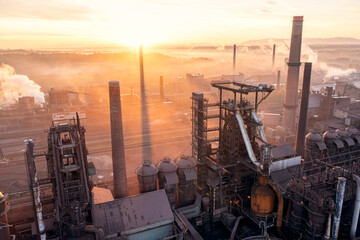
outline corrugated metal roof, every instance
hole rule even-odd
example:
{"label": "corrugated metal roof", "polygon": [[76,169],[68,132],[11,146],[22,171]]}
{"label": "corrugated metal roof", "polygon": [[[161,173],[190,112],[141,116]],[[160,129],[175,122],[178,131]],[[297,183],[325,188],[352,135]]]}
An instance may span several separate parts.
{"label": "corrugated metal roof", "polygon": [[108,235],[117,233],[126,234],[130,234],[160,226],[174,222],[174,217],[164,189],[156,191],[154,191],[141,194],[134,196],[118,199],[109,202],[97,204],[93,206],[93,212],[92,210],[94,225],[104,228],[105,235]]}

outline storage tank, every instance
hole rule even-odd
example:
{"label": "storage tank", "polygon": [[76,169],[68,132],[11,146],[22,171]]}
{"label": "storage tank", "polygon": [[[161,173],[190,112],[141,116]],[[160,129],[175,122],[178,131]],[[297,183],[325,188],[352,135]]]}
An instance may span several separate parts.
{"label": "storage tank", "polygon": [[323,152],[326,148],[326,146],[324,142],[322,141],[322,137],[319,133],[315,132],[312,131],[306,135],[305,144],[305,153],[304,158],[305,156],[305,161],[310,161],[316,159],[321,159],[323,156]]}
{"label": "storage tank", "polygon": [[172,207],[175,207],[176,201],[176,185],[179,181],[179,179],[176,172],[177,168],[178,168],[174,162],[172,162],[170,158],[166,157],[161,161],[160,161],[156,167],[157,167],[158,171],[158,175],[159,189],[165,189],[169,202]]}
{"label": "storage tank", "polygon": [[324,213],[318,205],[313,203],[309,203],[308,210],[308,214],[305,229],[305,234],[306,238],[304,239],[323,239],[326,226],[327,219],[327,215],[325,214]]}
{"label": "storage tank", "polygon": [[143,193],[157,190],[157,176],[158,170],[154,165],[149,162],[143,162],[141,166],[140,166],[134,171],[137,175],[139,184],[139,189],[140,193]]}
{"label": "storage tank", "polygon": [[328,150],[328,155],[330,156],[331,162],[336,162],[339,160],[337,156],[335,155],[338,155],[340,151],[340,149],[344,148],[344,144],[339,138],[339,134],[332,130],[329,130],[323,134],[323,140]]}
{"label": "storage tank", "polygon": [[178,187],[177,206],[178,207],[182,207],[193,203],[195,199],[195,196],[194,185],[193,181],[197,179],[197,174],[195,168],[195,159],[191,157],[187,156],[181,156],[176,162],[177,168],[178,166],[177,173],[179,180]]}
{"label": "storage tank", "polygon": [[7,214],[10,208],[10,206],[7,200],[8,196],[3,194],[4,193],[0,192],[0,238],[1,240],[3,239],[5,240],[10,239],[10,233],[8,225],[8,221]]}
{"label": "storage tank", "polygon": [[265,217],[270,213],[273,211],[275,199],[275,194],[271,187],[268,185],[269,181],[268,177],[263,176],[259,176],[258,179],[257,183],[253,185],[251,192],[251,208],[254,214],[260,217]]}
{"label": "storage tank", "polygon": [[360,154],[360,133],[358,129],[354,127],[350,127],[346,128],[346,130],[349,134],[351,138],[352,138],[354,142],[354,146],[349,149],[352,151],[357,151],[352,154],[352,155],[359,156]]}

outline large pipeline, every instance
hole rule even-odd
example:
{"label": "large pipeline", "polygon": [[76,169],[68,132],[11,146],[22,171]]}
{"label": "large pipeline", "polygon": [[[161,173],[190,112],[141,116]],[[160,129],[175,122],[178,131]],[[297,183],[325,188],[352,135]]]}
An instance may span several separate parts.
{"label": "large pipeline", "polygon": [[84,228],[85,232],[87,232],[94,233],[96,236],[96,240],[105,240],[105,235],[103,229],[95,226],[93,225],[86,225]]}
{"label": "large pipeline", "polygon": [[263,165],[259,162],[257,160],[252,147],[251,144],[244,122],[242,118],[238,112],[235,112],[235,116],[237,120],[243,137],[248,154],[249,157],[252,163],[258,167],[262,170],[263,169]]}
{"label": "large pipeline", "polygon": [[44,224],[42,212],[42,205],[40,199],[40,193],[39,180],[37,174],[36,167],[34,159],[34,148],[33,141],[29,139],[24,141],[25,143],[25,151],[29,177],[30,185],[31,190],[32,188],[32,195],[34,200],[33,204],[34,210],[36,214],[35,219],[36,219],[38,234],[39,235],[41,240],[46,240],[45,224]]}
{"label": "large pipeline", "polygon": [[337,240],[338,236],[342,209],[344,197],[346,182],[346,178],[342,177],[339,177],[338,180],[336,196],[336,210],[334,216],[332,228],[332,238]]}
{"label": "large pipeline", "polygon": [[331,214],[328,215],[327,227],[325,232],[324,239],[330,239],[331,227]]}
{"label": "large pipeline", "polygon": [[127,196],[127,188],[126,165],[125,159],[124,140],[123,134],[122,115],[121,109],[120,90],[120,86],[118,81],[110,81],[109,84],[110,111],[111,129],[112,156],[113,166],[114,193],[115,199],[125,197]]}
{"label": "large pipeline", "polygon": [[358,223],[360,208],[360,177],[354,174],[353,173],[353,178],[356,182],[357,183],[357,187],[356,198],[353,213],[352,222],[350,234],[351,239],[355,239],[356,238],[356,234]]}
{"label": "large pipeline", "polygon": [[259,133],[261,139],[263,143],[267,143],[266,137],[263,130],[262,125],[255,111],[251,111],[251,114],[253,118],[257,124],[257,126]]}

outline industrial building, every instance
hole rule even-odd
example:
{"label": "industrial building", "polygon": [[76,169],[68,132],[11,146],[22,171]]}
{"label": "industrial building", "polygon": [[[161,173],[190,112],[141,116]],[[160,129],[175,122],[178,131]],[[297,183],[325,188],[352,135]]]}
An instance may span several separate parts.
{"label": "industrial building", "polygon": [[[33,139],[25,140],[25,156],[30,192],[18,194],[17,199],[26,198],[31,204],[32,217],[25,219],[21,216],[9,218],[12,210],[6,194],[0,194],[0,239],[194,239],[356,239],[360,234],[358,223],[360,208],[360,131],[346,120],[350,115],[350,98],[340,94],[335,97],[332,88],[326,88],[326,93],[310,97],[312,63],[305,62],[300,101],[298,97],[302,27],[303,17],[294,17],[282,127],[271,133],[274,140],[281,131],[285,132],[281,144],[275,144],[267,138],[269,129],[265,130],[258,114],[259,107],[275,90],[274,86],[267,84],[250,84],[242,82],[242,75],[237,79],[220,79],[211,83],[211,87],[218,97],[211,101],[203,92],[191,92],[191,150],[191,155],[182,155],[175,159],[164,156],[156,165],[151,150],[152,136],[146,132],[149,128],[148,98],[146,94],[142,47],[139,52],[140,72],[140,87],[141,135],[143,143],[149,143],[150,147],[142,146],[142,162],[135,170],[139,184],[139,194],[129,195],[125,149],[125,133],[123,123],[124,108],[119,81],[108,82],[111,134],[112,170],[113,182],[111,187],[96,185],[91,178],[97,173],[94,165],[88,158],[86,131],[79,113],[70,118],[53,119],[47,133],[47,145],[45,151],[35,151]],[[308,130],[308,125],[335,119],[340,119],[351,126],[325,131]],[[68,105],[68,98],[61,92],[55,105]],[[46,174],[39,174],[39,158],[45,161]],[[309,117],[316,113],[321,108],[320,120],[312,121]],[[160,77],[160,101],[164,100],[163,81]],[[202,83],[203,75],[188,78],[200,78]],[[290,145],[295,142],[295,149]]]}

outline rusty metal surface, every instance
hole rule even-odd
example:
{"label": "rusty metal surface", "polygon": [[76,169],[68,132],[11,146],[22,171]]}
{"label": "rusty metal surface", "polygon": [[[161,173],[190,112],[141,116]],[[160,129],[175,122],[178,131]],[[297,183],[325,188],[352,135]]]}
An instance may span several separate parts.
{"label": "rusty metal surface", "polygon": [[139,195],[118,199],[108,202],[94,205],[92,212],[93,215],[94,225],[103,227],[104,231],[106,235],[117,233],[125,233],[134,232],[147,229],[155,225],[159,226],[170,223],[174,221],[174,217],[165,192],[162,188],[162,190],[144,193]]}

